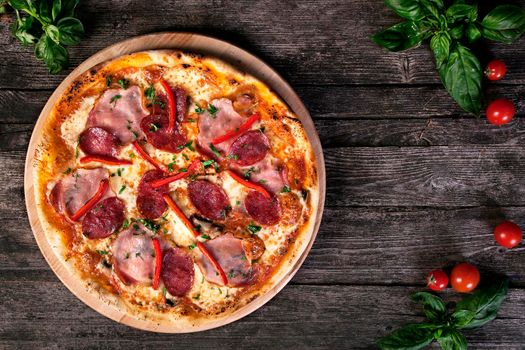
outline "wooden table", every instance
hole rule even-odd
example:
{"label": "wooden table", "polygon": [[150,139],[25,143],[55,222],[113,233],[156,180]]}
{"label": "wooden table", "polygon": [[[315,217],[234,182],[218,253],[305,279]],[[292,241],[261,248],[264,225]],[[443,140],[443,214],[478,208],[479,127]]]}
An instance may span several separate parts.
{"label": "wooden table", "polygon": [[[82,1],[80,16],[86,27],[86,38],[70,51],[72,67],[107,45],[136,35],[169,30],[197,32],[223,38],[257,54],[283,74],[301,96],[314,118],[324,146],[328,178],[327,204],[320,232],[308,259],[290,284],[266,306],[234,324],[200,334],[174,335],[146,333],[112,322],[83,305],[59,282],[42,257],[29,228],[23,200],[23,167],[26,149],[35,120],[48,97],[68,72],[55,76],[48,75],[45,67],[34,59],[32,49],[22,47],[8,35],[13,15],[0,17],[0,211],[0,348],[5,349],[128,349],[216,348],[372,349],[376,339],[404,323],[422,321],[421,312],[408,300],[411,292],[424,289],[424,276],[429,270],[465,259],[479,265],[482,270],[504,273],[511,277],[511,291],[496,320],[479,330],[466,333],[471,349],[525,349],[525,249],[521,248],[508,251],[496,246],[490,233],[494,225],[507,216],[525,227],[525,164],[521,157],[525,152],[525,124],[520,117],[505,127],[494,127],[461,111],[444,91],[434,69],[432,55],[427,46],[393,55],[374,45],[369,38],[376,31],[400,20],[379,1],[352,0],[296,1],[199,0],[189,1]],[[525,39],[511,46],[492,43],[482,48],[484,61],[493,56],[503,59],[509,67],[508,77],[488,88],[488,97],[503,96],[514,100],[522,117],[525,111]]]}

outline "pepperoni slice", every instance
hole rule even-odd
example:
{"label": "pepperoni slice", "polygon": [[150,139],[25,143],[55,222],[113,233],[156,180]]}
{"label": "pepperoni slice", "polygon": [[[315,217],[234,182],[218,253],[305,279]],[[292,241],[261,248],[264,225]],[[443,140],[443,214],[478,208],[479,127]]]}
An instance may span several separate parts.
{"label": "pepperoni slice", "polygon": [[137,208],[139,212],[144,218],[152,220],[161,216],[167,210],[167,205],[162,197],[162,195],[169,192],[169,184],[156,189],[151,186],[151,181],[159,179],[164,177],[164,172],[157,170],[150,170],[143,175],[138,187],[138,193],[136,201]]}
{"label": "pepperoni slice", "polygon": [[256,191],[250,191],[246,197],[244,203],[245,208],[250,216],[256,221],[261,224],[266,225],[274,225],[279,222],[281,215],[281,208],[278,199],[275,197],[269,199],[260,193]]}
{"label": "pepperoni slice", "polygon": [[221,220],[225,219],[226,211],[229,206],[229,199],[222,189],[217,185],[205,180],[198,180],[190,183],[188,186],[190,200],[195,207],[202,215],[211,220]]}
{"label": "pepperoni slice", "polygon": [[172,295],[181,297],[185,295],[192,287],[194,279],[194,266],[191,258],[182,248],[171,248],[164,252],[162,263],[161,276],[167,291]]}
{"label": "pepperoni slice", "polygon": [[167,151],[173,153],[181,152],[185,143],[187,142],[187,138],[181,130],[179,125],[175,124],[175,128],[172,133],[168,133],[167,129],[169,124],[169,118],[165,111],[159,109],[156,113],[144,118],[141,123],[141,128],[150,144],[152,144],[155,148]]}
{"label": "pepperoni slice", "polygon": [[108,156],[116,158],[119,153],[119,141],[117,137],[108,131],[102,128],[98,127],[91,127],[81,132],[79,139],[79,148],[85,153],[89,155],[93,155]]}
{"label": "pepperoni slice", "polygon": [[230,148],[230,158],[235,159],[236,163],[242,166],[248,166],[257,163],[265,157],[270,147],[268,139],[263,133],[257,130],[252,130],[240,135],[232,144]]}
{"label": "pepperoni slice", "polygon": [[82,231],[84,235],[91,239],[96,239],[105,238],[109,236],[121,227],[125,218],[124,211],[125,206],[123,202],[116,197],[110,197],[101,201],[86,214],[82,222]]}

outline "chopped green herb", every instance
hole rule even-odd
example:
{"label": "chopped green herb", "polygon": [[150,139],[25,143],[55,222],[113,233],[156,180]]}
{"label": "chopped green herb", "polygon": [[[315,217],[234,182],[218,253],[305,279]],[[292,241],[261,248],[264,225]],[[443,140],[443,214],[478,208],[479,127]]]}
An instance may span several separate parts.
{"label": "chopped green herb", "polygon": [[132,152],[130,152],[129,155],[130,158],[132,159],[136,157],[136,155]]}
{"label": "chopped green herb", "polygon": [[184,153],[182,153],[182,157],[186,160],[189,160],[189,157]]}
{"label": "chopped green herb", "polygon": [[162,292],[163,297],[166,298],[166,294],[167,292],[166,287],[163,287]]}
{"label": "chopped green herb", "polygon": [[252,176],[251,175],[255,170],[255,169],[253,166],[251,167],[244,173],[244,177],[248,179]]}
{"label": "chopped green herb", "polygon": [[120,194],[126,189],[126,185],[122,185],[118,193],[119,194]]}
{"label": "chopped green herb", "polygon": [[101,255],[105,255],[109,254],[109,252],[104,250],[96,250],[97,253]]}
{"label": "chopped green herb", "polygon": [[149,100],[153,101],[154,100],[156,96],[155,89],[153,85],[154,84],[150,84],[150,86],[146,89],[144,91],[145,97]]}
{"label": "chopped green herb", "polygon": [[187,247],[191,250],[193,250],[196,246],[196,244],[194,243],[190,245]]}
{"label": "chopped green herb", "polygon": [[71,173],[72,171],[72,170],[69,166],[63,173],[63,174],[67,174],[66,175]]}
{"label": "chopped green herb", "polygon": [[125,259],[129,259],[130,255],[130,254],[128,251],[125,256]]}
{"label": "chopped green herb", "polygon": [[287,193],[291,191],[290,187],[286,185],[282,188],[281,192],[283,193]]}
{"label": "chopped green herb", "polygon": [[79,156],[79,150],[80,138],[77,142],[75,149],[75,158],[78,158]]}
{"label": "chopped green herb", "polygon": [[129,81],[126,79],[120,79],[119,81],[118,79],[118,83],[123,89],[127,89],[129,85]]}
{"label": "chopped green herb", "polygon": [[158,126],[154,123],[150,123],[150,125],[149,129],[151,132],[155,132],[159,130],[159,126]]}
{"label": "chopped green herb", "polygon": [[200,114],[204,113],[206,111],[203,109],[199,106],[198,105],[195,109],[195,113]]}
{"label": "chopped green herb", "polygon": [[236,202],[236,205],[240,205],[241,203],[238,199]]}
{"label": "chopped green herb", "polygon": [[179,173],[186,172],[189,170],[186,168],[179,168]]}
{"label": "chopped green herb", "polygon": [[196,300],[198,300],[200,297],[200,293],[197,294],[192,297],[192,298]]}
{"label": "chopped green herb", "polygon": [[221,154],[220,153],[212,143],[209,144],[211,150],[217,157],[221,157]]}
{"label": "chopped green herb", "polygon": [[260,179],[258,182],[262,184],[268,183],[267,182],[267,180],[263,179]]}
{"label": "chopped green herb", "polygon": [[159,230],[160,226],[161,225],[157,224],[151,220],[145,219],[137,219],[137,221],[141,223],[147,228],[154,232],[156,232]]}
{"label": "chopped green herb", "polygon": [[222,294],[222,292],[221,288],[217,288],[219,292],[219,294]]}
{"label": "chopped green herb", "polygon": [[187,122],[193,123],[194,121],[195,123],[195,119],[191,118],[187,118]]}
{"label": "chopped green herb", "polygon": [[136,252],[135,255],[135,257],[138,257],[142,259],[141,254],[141,252]]}
{"label": "chopped green herb", "polygon": [[117,170],[117,174],[119,177],[123,174],[121,173],[126,169],[122,168],[118,168]]}
{"label": "chopped green herb", "polygon": [[122,227],[123,229],[127,229],[129,226],[129,220],[126,218],[123,223]]}
{"label": "chopped green herb", "polygon": [[199,223],[198,225],[196,225],[193,229],[198,232],[200,232],[202,227],[201,226]]}
{"label": "chopped green herb", "polygon": [[214,118],[216,117],[216,114],[218,110],[216,107],[211,104],[210,103],[208,110],[208,111],[213,119]]}
{"label": "chopped green herb", "polygon": [[134,225],[133,223],[133,229],[135,230],[139,230],[140,226],[139,225],[135,223]]}
{"label": "chopped green herb", "polygon": [[210,236],[209,236],[205,234],[202,234],[200,235],[201,239],[205,240],[209,240],[211,239]]}
{"label": "chopped green herb", "polygon": [[106,84],[108,88],[111,84],[111,82],[112,78],[111,75],[109,76],[107,76],[106,79]]}
{"label": "chopped green herb", "polygon": [[263,228],[260,226],[256,225],[252,222],[247,226],[247,230],[251,232],[253,234],[255,234],[261,230]]}
{"label": "chopped green herb", "polygon": [[122,98],[122,95],[118,94],[116,95],[115,95],[110,99],[110,103],[114,104],[113,105],[114,108],[116,104],[119,99]]}
{"label": "chopped green herb", "polygon": [[191,151],[195,151],[194,147],[192,146],[193,140],[190,140],[189,142],[183,145],[178,146],[177,148],[180,150],[186,148],[190,149]]}
{"label": "chopped green herb", "polygon": [[168,164],[168,170],[169,172],[173,172],[174,168],[173,168],[175,164],[175,162],[172,162]]}
{"label": "chopped green herb", "polygon": [[229,270],[228,277],[230,279],[232,278],[235,277],[235,273],[232,269],[230,272]]}
{"label": "chopped green herb", "polygon": [[232,153],[232,155],[231,153],[228,157],[229,159],[238,160],[239,156],[238,158],[238,155]]}
{"label": "chopped green herb", "polygon": [[213,160],[209,160],[205,161],[202,161],[202,165],[206,168],[207,168],[212,165],[215,161]]}

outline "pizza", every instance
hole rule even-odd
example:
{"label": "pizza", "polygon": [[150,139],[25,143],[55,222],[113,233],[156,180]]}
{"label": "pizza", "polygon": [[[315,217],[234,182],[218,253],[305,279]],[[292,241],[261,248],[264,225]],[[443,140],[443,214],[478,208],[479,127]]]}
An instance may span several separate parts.
{"label": "pizza", "polygon": [[191,53],[164,50],[134,53],[101,64],[78,76],[57,101],[46,119],[33,167],[37,212],[48,241],[76,281],[104,302],[138,319],[151,320],[163,324],[199,325],[228,316],[265,294],[290,271],[292,263],[305,248],[308,234],[312,229],[318,201],[318,179],[314,152],[300,121],[283,101],[263,83],[218,59]]}

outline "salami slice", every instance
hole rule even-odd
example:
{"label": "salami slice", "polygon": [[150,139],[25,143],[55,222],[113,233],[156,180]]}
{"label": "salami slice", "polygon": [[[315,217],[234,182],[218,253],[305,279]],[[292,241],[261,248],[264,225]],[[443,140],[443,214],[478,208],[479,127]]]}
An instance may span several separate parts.
{"label": "salami slice", "polygon": [[171,248],[164,252],[162,263],[161,276],[167,291],[172,295],[181,297],[187,294],[192,287],[194,279],[194,267],[192,259],[185,251],[180,248]]}
{"label": "salami slice", "polygon": [[118,138],[108,131],[99,127],[89,127],[80,134],[79,141],[79,148],[88,155],[96,155],[113,157],[117,157],[119,153],[119,142]]}
{"label": "salami slice", "polygon": [[136,222],[131,224],[129,228],[119,234],[117,238],[113,243],[112,248],[112,252],[114,260],[114,268],[117,275],[125,284],[148,284],[152,282],[155,266],[155,253],[150,231],[144,227],[141,223]]}
{"label": "salami slice", "polygon": [[226,211],[229,206],[229,199],[223,190],[217,185],[205,180],[198,180],[190,183],[188,186],[190,200],[195,207],[202,215],[211,220],[223,220],[226,216]]}
{"label": "salami slice", "polygon": [[266,155],[270,147],[268,139],[263,133],[258,130],[252,130],[240,135],[231,145],[229,154],[231,159],[234,159],[236,163],[242,166],[246,166],[254,164],[262,160]]}
{"label": "salami slice", "polygon": [[144,218],[152,220],[161,216],[167,210],[167,205],[162,197],[162,195],[169,192],[169,184],[156,189],[151,186],[150,182],[164,177],[163,172],[158,170],[149,170],[142,178],[138,187],[138,193],[136,201],[137,208],[139,212]]}
{"label": "salami slice", "polygon": [[249,215],[256,221],[261,224],[266,225],[274,225],[278,223],[280,219],[281,215],[281,208],[278,199],[275,197],[269,199],[260,193],[256,191],[250,191],[246,197],[244,203],[245,208]]}
{"label": "salami slice", "polygon": [[187,142],[187,138],[180,128],[180,126],[176,124],[173,133],[168,133],[169,118],[165,111],[159,110],[155,114],[145,117],[141,123],[141,128],[150,144],[152,144],[155,148],[167,151],[173,153],[181,152],[185,143]]}
{"label": "salami slice", "polygon": [[82,231],[84,235],[91,239],[96,239],[105,238],[109,236],[121,227],[125,218],[124,211],[125,206],[123,202],[116,197],[109,197],[100,202],[86,214],[82,222]]}

